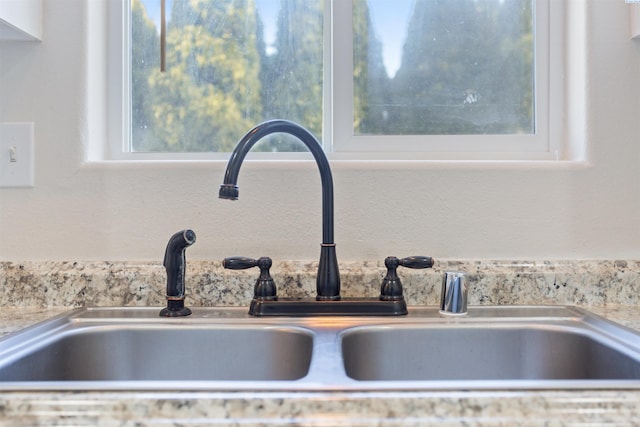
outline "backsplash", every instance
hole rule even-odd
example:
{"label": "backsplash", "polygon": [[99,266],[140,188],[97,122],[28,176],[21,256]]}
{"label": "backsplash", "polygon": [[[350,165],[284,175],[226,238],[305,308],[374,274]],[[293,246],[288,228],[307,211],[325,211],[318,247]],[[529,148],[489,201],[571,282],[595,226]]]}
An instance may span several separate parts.
{"label": "backsplash", "polygon": [[[575,304],[583,306],[603,306],[609,304],[637,304],[640,293],[640,260],[507,261],[437,260],[434,268],[426,270],[398,269],[408,305],[438,305],[443,271],[456,270],[468,272],[470,286],[469,305],[534,304]],[[165,302],[166,274],[161,263],[143,262],[0,262],[0,302],[3,306],[44,307],[115,306],[163,306]],[[253,288],[259,270],[231,271],[223,269],[219,262],[201,261],[188,261],[186,274],[187,306],[248,306],[253,294]],[[278,288],[278,295],[284,297],[315,297],[316,262],[275,262],[271,272]],[[365,296],[374,297],[379,294],[380,284],[386,270],[382,261],[369,262],[341,262],[340,268],[343,297]]]}

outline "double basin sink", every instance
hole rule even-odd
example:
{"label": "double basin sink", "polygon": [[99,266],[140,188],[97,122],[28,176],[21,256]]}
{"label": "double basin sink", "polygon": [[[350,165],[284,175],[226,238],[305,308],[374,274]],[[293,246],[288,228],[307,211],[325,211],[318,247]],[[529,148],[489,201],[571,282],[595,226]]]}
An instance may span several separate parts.
{"label": "double basin sink", "polygon": [[472,389],[640,388],[640,334],[577,307],[563,306],[485,306],[469,308],[468,316],[442,317],[434,307],[411,307],[406,317],[344,317],[340,316],[255,318],[247,315],[245,308],[200,308],[187,318],[160,318],[157,308],[88,308],[78,309],[0,339],[0,389],[117,390],[362,390]]}

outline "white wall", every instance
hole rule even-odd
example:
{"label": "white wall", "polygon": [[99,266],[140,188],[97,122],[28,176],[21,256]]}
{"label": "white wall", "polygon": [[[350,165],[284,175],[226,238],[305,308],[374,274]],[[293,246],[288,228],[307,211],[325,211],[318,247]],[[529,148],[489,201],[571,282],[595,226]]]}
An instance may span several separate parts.
{"label": "white wall", "polygon": [[[42,43],[0,43],[0,122],[33,121],[36,125],[36,187],[32,189],[0,189],[0,260],[161,260],[168,236],[186,226],[195,229],[199,240],[187,255],[192,259],[220,259],[227,255],[271,256],[275,259],[317,260],[321,238],[320,179],[314,164],[306,162],[245,163],[240,174],[241,199],[233,203],[216,198],[224,171],[224,162],[208,162],[95,165],[83,163],[83,147],[102,130],[88,125],[87,68],[86,18],[87,0],[48,0],[44,2],[44,39]],[[628,6],[621,0],[590,0],[587,9],[587,81],[582,87],[586,98],[588,161],[583,163],[555,162],[528,163],[438,162],[372,163],[334,162],[336,239],[339,259],[354,260],[423,254],[439,258],[529,259],[640,258],[640,41],[629,39]]]}

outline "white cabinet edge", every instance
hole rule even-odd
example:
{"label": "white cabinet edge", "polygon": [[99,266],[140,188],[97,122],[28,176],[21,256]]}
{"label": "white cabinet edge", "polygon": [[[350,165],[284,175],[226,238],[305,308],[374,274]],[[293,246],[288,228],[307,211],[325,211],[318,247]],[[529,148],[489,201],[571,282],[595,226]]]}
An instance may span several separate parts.
{"label": "white cabinet edge", "polygon": [[0,0],[0,40],[38,41],[42,39],[43,0]]}
{"label": "white cabinet edge", "polygon": [[631,38],[640,39],[640,3],[630,3],[630,34]]}

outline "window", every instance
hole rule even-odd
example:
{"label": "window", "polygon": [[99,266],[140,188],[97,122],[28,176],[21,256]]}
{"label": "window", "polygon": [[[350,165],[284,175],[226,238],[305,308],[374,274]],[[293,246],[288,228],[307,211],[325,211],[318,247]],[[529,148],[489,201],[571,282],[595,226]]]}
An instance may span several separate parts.
{"label": "window", "polygon": [[[165,70],[160,70],[160,0],[130,0],[119,13],[129,36],[122,42],[126,52],[122,88],[126,107],[122,116],[125,142],[112,146],[113,158],[159,158],[212,157],[232,150],[237,140],[254,125],[267,119],[284,118],[298,122],[314,133],[332,155],[356,158],[507,158],[546,159],[555,157],[558,124],[550,119],[561,115],[561,90],[554,90],[550,75],[561,75],[561,43],[550,44],[553,15],[561,15],[562,1],[541,0],[166,0]],[[275,135],[258,145],[253,151],[306,151],[301,144],[282,135]]]}

